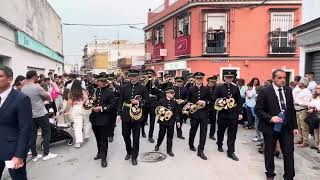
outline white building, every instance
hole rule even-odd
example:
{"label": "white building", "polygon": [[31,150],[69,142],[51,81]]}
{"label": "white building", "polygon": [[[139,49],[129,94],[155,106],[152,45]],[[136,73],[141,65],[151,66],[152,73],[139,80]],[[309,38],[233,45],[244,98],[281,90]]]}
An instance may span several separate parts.
{"label": "white building", "polygon": [[49,71],[57,74],[63,74],[63,68],[64,59],[63,54],[63,43],[61,19],[59,16],[46,0],[1,0],[0,11],[0,65],[5,65],[11,67],[14,72],[14,76],[21,75],[25,75],[28,70],[37,70],[39,74],[47,74]]}
{"label": "white building", "polygon": [[297,40],[297,46],[301,47],[300,56],[300,65],[299,63],[300,75],[303,76],[307,72],[311,72],[311,71],[315,72],[316,76],[316,81],[320,82],[320,9],[320,0],[303,0],[302,15],[303,20],[302,25],[290,30],[289,32],[296,34]]}

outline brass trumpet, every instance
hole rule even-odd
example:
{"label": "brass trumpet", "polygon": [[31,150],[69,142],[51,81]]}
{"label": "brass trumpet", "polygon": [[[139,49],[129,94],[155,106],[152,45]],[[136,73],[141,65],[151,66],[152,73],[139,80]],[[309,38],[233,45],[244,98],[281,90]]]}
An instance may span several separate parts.
{"label": "brass trumpet", "polygon": [[167,121],[171,119],[169,118],[171,118],[173,114],[171,110],[163,106],[159,106],[155,109],[155,113],[159,120],[163,122],[163,121]]}

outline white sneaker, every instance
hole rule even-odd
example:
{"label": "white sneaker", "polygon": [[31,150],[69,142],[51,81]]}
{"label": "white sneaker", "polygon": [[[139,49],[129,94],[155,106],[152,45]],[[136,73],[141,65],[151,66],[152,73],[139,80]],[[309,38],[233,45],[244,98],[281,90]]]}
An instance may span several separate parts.
{"label": "white sneaker", "polygon": [[56,158],[58,155],[56,154],[49,153],[47,156],[43,157],[44,162],[45,161]]}
{"label": "white sneaker", "polygon": [[75,143],[75,147],[78,148],[82,147],[81,146],[81,144],[79,143]]}
{"label": "white sneaker", "polygon": [[36,162],[44,156],[40,154],[39,154],[35,157],[33,157],[32,161],[35,162]]}
{"label": "white sneaker", "polygon": [[252,141],[257,142],[260,140],[258,138],[254,138],[253,140],[252,138]]}
{"label": "white sneaker", "polygon": [[27,155],[32,155],[32,152],[30,150]]}

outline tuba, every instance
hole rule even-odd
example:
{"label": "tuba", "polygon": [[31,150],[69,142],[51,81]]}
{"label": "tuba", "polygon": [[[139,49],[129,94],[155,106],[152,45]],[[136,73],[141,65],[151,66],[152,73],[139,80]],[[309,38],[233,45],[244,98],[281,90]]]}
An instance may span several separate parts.
{"label": "tuba", "polygon": [[83,102],[83,109],[86,110],[91,110],[95,105],[94,101],[90,96],[88,99]]}
{"label": "tuba", "polygon": [[163,106],[159,106],[155,109],[155,113],[159,120],[163,122],[164,121],[169,121],[173,114],[171,110]]}
{"label": "tuba", "polygon": [[[140,105],[138,103],[137,105],[129,104],[129,114],[132,119],[136,121],[140,120],[142,117],[142,109]],[[140,100],[139,101],[143,98],[139,95],[137,95],[133,98],[136,100]]]}

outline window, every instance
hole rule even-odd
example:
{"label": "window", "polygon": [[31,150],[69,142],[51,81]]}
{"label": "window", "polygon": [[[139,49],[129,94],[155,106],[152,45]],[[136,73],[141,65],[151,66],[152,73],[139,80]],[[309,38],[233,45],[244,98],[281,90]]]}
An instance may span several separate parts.
{"label": "window", "polygon": [[179,37],[189,35],[190,33],[190,16],[189,14],[185,14],[177,18],[175,22],[174,23],[174,31],[175,31],[174,33],[175,37]]}
{"label": "window", "polygon": [[293,28],[294,22],[294,13],[292,12],[272,12],[271,15],[271,22],[270,43],[270,49],[271,53],[293,53],[295,52],[295,48],[293,46],[294,40],[292,40],[290,35],[288,32],[288,30]]}
{"label": "window", "polygon": [[154,41],[154,45],[163,44],[164,42],[164,26],[160,26],[154,29],[154,39],[153,37]]}
{"label": "window", "polygon": [[225,13],[206,13],[205,15],[204,42],[204,52],[209,54],[212,53],[225,53],[226,51],[226,46],[227,18],[227,14]]}

